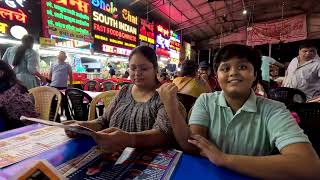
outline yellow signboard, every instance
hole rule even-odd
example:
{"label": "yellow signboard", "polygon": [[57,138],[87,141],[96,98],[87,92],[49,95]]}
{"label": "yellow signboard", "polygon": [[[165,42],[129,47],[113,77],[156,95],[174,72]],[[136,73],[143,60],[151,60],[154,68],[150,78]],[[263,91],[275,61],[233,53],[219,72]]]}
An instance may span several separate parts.
{"label": "yellow signboard", "polygon": [[47,38],[41,37],[40,38],[40,45],[42,45],[55,46],[56,42],[54,39]]}

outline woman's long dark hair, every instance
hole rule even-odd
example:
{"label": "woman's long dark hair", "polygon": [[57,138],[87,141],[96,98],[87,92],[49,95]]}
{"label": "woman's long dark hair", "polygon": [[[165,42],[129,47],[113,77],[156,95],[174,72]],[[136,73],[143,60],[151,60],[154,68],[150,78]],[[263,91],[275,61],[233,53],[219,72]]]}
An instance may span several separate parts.
{"label": "woman's long dark hair", "polygon": [[30,35],[27,35],[23,36],[22,40],[22,44],[17,48],[12,65],[14,66],[18,66],[22,61],[23,57],[24,56],[27,49],[32,49],[33,43],[34,45],[34,40],[32,36]]}
{"label": "woman's long dark hair", "polygon": [[0,83],[4,83],[7,88],[7,89],[3,89],[4,91],[8,89],[15,85],[16,84],[18,84],[20,88],[22,94],[28,92],[27,88],[21,84],[19,80],[16,77],[16,75],[12,69],[10,65],[9,65],[5,62],[2,60],[0,60],[0,71],[2,71],[4,75],[0,76]]}

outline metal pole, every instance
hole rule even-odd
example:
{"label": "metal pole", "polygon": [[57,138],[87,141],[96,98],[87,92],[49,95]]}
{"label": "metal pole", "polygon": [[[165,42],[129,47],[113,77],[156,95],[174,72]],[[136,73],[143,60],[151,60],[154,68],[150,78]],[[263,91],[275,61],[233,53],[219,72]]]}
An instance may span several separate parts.
{"label": "metal pole", "polygon": [[271,57],[272,51],[272,44],[269,44],[269,52],[268,56]]}
{"label": "metal pole", "polygon": [[208,61],[210,65],[211,59],[211,48],[209,48],[209,60]]}

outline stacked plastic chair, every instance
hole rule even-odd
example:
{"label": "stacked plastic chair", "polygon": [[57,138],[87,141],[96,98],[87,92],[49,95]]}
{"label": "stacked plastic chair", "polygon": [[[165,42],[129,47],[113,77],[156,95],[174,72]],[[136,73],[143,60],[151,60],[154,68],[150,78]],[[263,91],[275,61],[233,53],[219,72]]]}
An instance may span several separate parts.
{"label": "stacked plastic chair", "polygon": [[[58,112],[61,102],[62,97],[60,91],[59,91],[55,88],[45,86],[41,87],[36,87],[29,90],[29,94],[32,95],[35,101],[35,108],[38,113],[40,113],[40,117],[39,118],[46,120],[56,121],[57,120]],[[51,106],[54,105],[53,107]]]}
{"label": "stacked plastic chair", "polygon": [[313,103],[298,103],[289,105],[288,108],[289,110],[297,113],[300,119],[300,123],[299,124],[300,126],[308,136],[313,146],[319,155],[320,155],[320,103],[315,102]]}
{"label": "stacked plastic chair", "polygon": [[291,88],[285,87],[277,87],[279,88],[271,89],[269,90],[268,94],[268,98],[278,101],[282,102],[287,106],[291,104],[298,103],[302,103],[306,102],[306,97],[305,93],[298,89]]}
{"label": "stacked plastic chair", "polygon": [[65,96],[66,94],[69,103],[68,104],[69,111],[71,115],[72,119],[82,121],[86,121],[88,117],[88,113],[90,104],[92,100],[92,99],[88,94],[81,90],[76,88],[70,88],[65,91]]}
{"label": "stacked plastic chair", "polygon": [[86,91],[92,91],[96,92],[100,91],[100,83],[98,81],[94,80],[90,80],[88,81],[84,84],[83,89]]}

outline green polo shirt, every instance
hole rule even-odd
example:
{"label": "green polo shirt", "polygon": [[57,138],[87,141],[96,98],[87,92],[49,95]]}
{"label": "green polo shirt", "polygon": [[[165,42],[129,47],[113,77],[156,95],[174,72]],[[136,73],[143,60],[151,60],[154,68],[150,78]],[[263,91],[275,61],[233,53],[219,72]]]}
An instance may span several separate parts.
{"label": "green polo shirt", "polygon": [[287,145],[297,143],[310,143],[307,136],[303,132],[303,131],[297,124],[283,103],[282,103],[261,97],[257,97],[253,91],[250,96],[243,106],[234,114],[226,102],[223,91],[219,92],[207,93],[200,96],[195,103],[189,121],[189,125],[195,124],[197,125],[201,125],[208,128],[208,138],[220,148],[224,152],[229,154],[248,155],[262,156],[271,154],[272,150],[276,147],[280,150]]}

